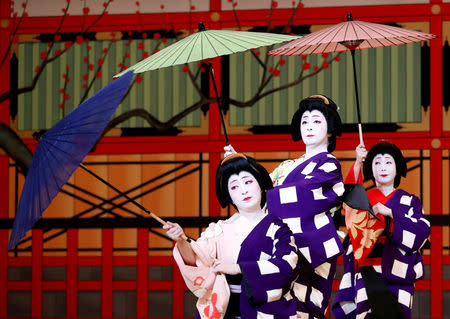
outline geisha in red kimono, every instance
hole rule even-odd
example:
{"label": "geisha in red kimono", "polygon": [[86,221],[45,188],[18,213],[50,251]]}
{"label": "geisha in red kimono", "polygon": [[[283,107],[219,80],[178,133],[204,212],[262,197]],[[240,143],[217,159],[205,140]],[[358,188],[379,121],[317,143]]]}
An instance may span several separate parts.
{"label": "geisha in red kimono", "polygon": [[360,168],[364,158],[365,162],[363,168],[364,176],[373,180],[377,187],[367,192],[370,203],[379,220],[373,217],[366,211],[359,211],[346,207],[346,224],[349,234],[344,261],[344,274],[333,307],[333,312],[336,318],[407,318],[411,318],[411,313],[415,281],[423,277],[424,271],[423,263],[419,250],[430,234],[430,224],[424,217],[421,203],[417,197],[399,188],[401,176],[406,177],[406,162],[400,150],[392,143],[378,143],[367,153],[363,144],[356,148],[357,158],[346,179],[346,183],[362,183]]}
{"label": "geisha in red kimono", "polygon": [[185,240],[184,232],[178,224],[170,223],[164,227],[169,237],[175,240],[174,257],[188,287],[198,298],[197,306],[198,312],[196,318],[236,318],[255,319],[259,318],[288,319],[296,318],[296,301],[293,297],[292,284],[298,276],[298,252],[293,235],[288,226],[275,216],[267,213],[266,202],[266,190],[272,188],[272,183],[266,170],[253,159],[243,154],[236,153],[224,159],[217,169],[216,178],[216,193],[222,208],[231,204],[239,211],[228,219],[210,224],[197,241],[189,242]]}

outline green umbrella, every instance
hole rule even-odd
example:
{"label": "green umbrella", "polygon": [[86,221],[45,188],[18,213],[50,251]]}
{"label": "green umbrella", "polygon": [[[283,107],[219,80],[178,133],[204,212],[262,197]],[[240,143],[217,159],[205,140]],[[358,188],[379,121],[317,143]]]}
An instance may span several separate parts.
{"label": "green umbrella", "polygon": [[[300,37],[281,34],[226,30],[206,30],[203,23],[199,22],[199,32],[192,34],[185,38],[163,49],[114,76],[119,77],[132,69],[136,73],[141,73],[146,71],[155,70],[166,67],[204,60],[256,48],[293,40]],[[217,89],[211,64],[208,64],[208,69],[211,74],[216,97],[219,110],[221,110]],[[227,146],[229,144],[222,112],[220,112],[221,120]]]}

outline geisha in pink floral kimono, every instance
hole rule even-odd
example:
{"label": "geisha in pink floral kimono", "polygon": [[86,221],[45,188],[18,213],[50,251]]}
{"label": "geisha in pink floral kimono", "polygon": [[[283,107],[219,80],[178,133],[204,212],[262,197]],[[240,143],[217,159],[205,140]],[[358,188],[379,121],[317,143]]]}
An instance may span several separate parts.
{"label": "geisha in pink floral kimono", "polygon": [[378,143],[367,153],[363,144],[356,148],[357,159],[344,182],[362,184],[363,179],[360,173],[362,163],[365,159],[363,168],[364,176],[373,180],[376,187],[367,192],[370,203],[379,220],[370,215],[367,211],[360,211],[346,207],[346,224],[349,234],[346,241],[346,252],[344,256],[344,274],[333,307],[333,313],[337,319],[350,318],[393,318],[410,319],[411,315],[415,281],[423,277],[424,271],[423,263],[419,250],[430,234],[430,224],[424,217],[421,202],[416,196],[398,188],[401,177],[405,177],[407,171],[406,162],[401,152],[396,145],[388,143]]}
{"label": "geisha in pink floral kimono", "polygon": [[217,169],[216,178],[216,193],[222,207],[232,204],[238,211],[229,218],[209,225],[196,242],[188,242],[181,227],[177,224],[168,222],[165,228],[168,236],[176,241],[174,256],[189,289],[198,297],[196,318],[242,318],[249,319],[266,318],[281,319],[296,318],[296,302],[293,297],[292,284],[298,275],[298,253],[293,235],[288,226],[277,217],[267,212],[266,203],[266,191],[272,187],[272,182],[266,170],[252,158],[240,153],[236,153],[224,159]]}

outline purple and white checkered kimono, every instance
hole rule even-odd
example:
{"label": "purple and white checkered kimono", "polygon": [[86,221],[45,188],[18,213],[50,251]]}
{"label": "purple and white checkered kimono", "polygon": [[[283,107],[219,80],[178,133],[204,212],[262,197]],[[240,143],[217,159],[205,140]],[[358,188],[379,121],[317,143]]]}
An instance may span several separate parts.
{"label": "purple and white checkered kimono", "polygon": [[[411,313],[414,290],[414,283],[424,275],[423,261],[418,251],[430,234],[430,224],[424,217],[420,200],[415,196],[398,188],[393,195],[383,204],[392,210],[393,215],[392,224],[393,222],[392,232],[386,236],[384,246],[382,243],[379,254],[382,260],[365,267],[373,267],[379,279],[383,281],[398,302],[400,311],[405,319],[411,318]],[[360,268],[355,263],[351,241],[344,256],[344,274],[333,307],[333,312],[336,318],[371,318],[372,309],[370,309],[367,291]],[[368,191],[369,199],[373,198],[376,190]],[[368,255],[377,261],[377,254]]]}
{"label": "purple and white checkered kimono", "polygon": [[[242,275],[241,286],[230,288],[240,290],[239,305],[242,319],[252,319],[262,318],[275,319],[296,319],[296,301],[293,297],[292,284],[298,275],[298,252],[292,232],[279,218],[266,212],[254,223],[237,213],[228,219],[210,225],[196,242],[201,249],[208,255],[218,260],[225,260],[238,263],[241,269]],[[205,267],[197,260],[197,266],[192,267],[184,264],[182,258],[177,258],[179,254],[175,246],[174,256],[187,285],[199,299],[197,303],[198,312],[196,318],[223,318],[223,314],[211,312],[212,304],[207,299],[216,292],[219,299],[228,294],[206,287],[199,287],[197,281],[201,278],[205,278],[211,274],[209,267]],[[225,299],[224,307],[225,309],[229,301]],[[220,275],[212,279],[217,281]],[[207,301],[211,307],[205,307]],[[228,290],[226,283],[224,288]]]}
{"label": "purple and white checkered kimono", "polygon": [[269,212],[278,216],[289,226],[294,235],[298,249],[309,263],[305,265],[312,269],[305,275],[305,267],[300,269],[300,275],[294,286],[295,296],[298,302],[298,315],[302,318],[325,318],[325,314],[331,293],[333,281],[336,269],[337,256],[343,253],[343,248],[331,216],[340,206],[339,197],[344,193],[344,185],[339,161],[330,153],[322,152],[306,160],[302,157],[296,160],[284,161],[271,175],[274,185],[274,189],[268,191],[267,198]]}

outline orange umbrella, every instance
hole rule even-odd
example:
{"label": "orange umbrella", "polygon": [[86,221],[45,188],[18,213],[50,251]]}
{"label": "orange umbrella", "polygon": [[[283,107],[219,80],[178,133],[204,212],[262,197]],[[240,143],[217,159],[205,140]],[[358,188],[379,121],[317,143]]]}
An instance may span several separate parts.
{"label": "orange umbrella", "polygon": [[358,125],[360,137],[360,143],[363,143],[357,82],[354,53],[356,49],[361,49],[383,47],[418,42],[432,39],[436,37],[435,35],[407,29],[387,25],[353,20],[351,13],[348,13],[346,21],[320,30],[309,34],[301,38],[292,41],[276,49],[269,51],[270,55],[301,55],[333,52],[350,51],[352,56],[358,120]]}

